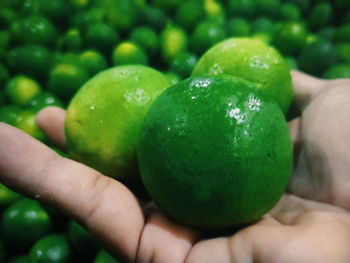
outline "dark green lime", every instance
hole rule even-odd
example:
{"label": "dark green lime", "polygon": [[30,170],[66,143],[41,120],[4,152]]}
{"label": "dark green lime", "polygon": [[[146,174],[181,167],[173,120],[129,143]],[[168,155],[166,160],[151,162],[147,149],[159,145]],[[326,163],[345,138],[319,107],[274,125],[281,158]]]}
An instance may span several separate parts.
{"label": "dark green lime", "polygon": [[189,78],[165,90],[152,105],[144,121],[140,134],[137,153],[141,176],[147,190],[154,201],[162,210],[172,218],[181,223],[201,228],[218,229],[249,223],[259,218],[272,208],[280,198],[288,183],[292,166],[292,145],[286,121],[279,107],[271,97],[265,95],[252,84],[241,79],[228,76],[206,77]]}
{"label": "dark green lime", "polygon": [[330,67],[334,65],[337,61],[337,53],[336,49],[333,44],[325,40],[318,40],[308,44],[304,46],[298,58],[298,67],[302,70],[308,73],[313,75],[320,76]]}
{"label": "dark green lime", "polygon": [[78,253],[86,258],[91,258],[95,256],[96,256],[98,249],[98,244],[97,242],[91,234],[83,227],[75,221],[71,220],[68,227],[68,238],[73,247]]}
{"label": "dark green lime", "polygon": [[68,263],[72,262],[73,253],[66,236],[63,234],[52,234],[44,237],[39,240],[34,244],[30,250],[29,255],[29,262],[34,263]]}
{"label": "dark green lime", "polygon": [[11,71],[15,73],[26,74],[34,77],[39,79],[43,79],[47,77],[47,74],[52,67],[53,59],[52,53],[44,47],[36,45],[24,45],[26,46],[21,46],[13,49],[9,51],[8,56],[8,65]]}
{"label": "dark green lime", "polygon": [[1,219],[1,226],[2,236],[5,241],[16,247],[26,247],[30,245],[41,237],[50,232],[52,226],[51,219],[47,213],[40,204],[40,203],[34,200],[26,199],[20,199],[8,207],[3,213]]}
{"label": "dark green lime", "polygon": [[45,107],[50,106],[55,106],[59,107],[64,108],[64,105],[62,101],[56,96],[50,92],[46,91],[42,91],[34,97],[29,101],[28,105],[30,108],[31,109],[35,111],[39,111]]}

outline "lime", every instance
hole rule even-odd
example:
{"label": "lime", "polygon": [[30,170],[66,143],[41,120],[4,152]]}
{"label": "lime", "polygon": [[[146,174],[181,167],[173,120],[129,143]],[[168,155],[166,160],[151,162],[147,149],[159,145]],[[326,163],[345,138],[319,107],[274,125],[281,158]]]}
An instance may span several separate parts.
{"label": "lime", "polygon": [[73,28],[71,28],[66,32],[60,40],[59,45],[60,49],[72,51],[77,51],[81,49],[83,45],[83,42],[81,34],[79,29]]}
{"label": "lime", "polygon": [[69,223],[67,236],[68,235],[69,240],[72,245],[73,248],[79,252],[79,254],[80,254],[86,258],[90,258],[94,257],[97,253],[98,247],[97,242],[88,231],[75,221],[71,220]]}
{"label": "lime", "polygon": [[208,20],[218,24],[223,25],[226,19],[224,9],[220,1],[212,0],[204,0],[204,8],[207,21]]}
{"label": "lime", "polygon": [[276,31],[273,38],[273,44],[282,52],[286,54],[297,54],[306,43],[307,33],[305,26],[300,23],[296,22],[290,22],[279,25]]}
{"label": "lime", "polygon": [[300,10],[296,4],[292,3],[282,3],[280,7],[280,17],[282,20],[289,21],[297,21],[300,19],[301,15],[301,14]]}
{"label": "lime", "polygon": [[260,16],[253,20],[251,26],[253,34],[254,33],[262,33],[262,32],[271,34],[273,32],[275,25],[271,18],[263,16]]}
{"label": "lime", "polygon": [[12,104],[8,104],[10,105],[7,105],[0,107],[0,122],[4,122],[13,126],[17,126],[18,123],[20,119],[20,117],[22,110],[17,106]]}
{"label": "lime", "polygon": [[71,13],[70,6],[67,0],[49,0],[51,1],[44,0],[40,0],[39,12],[42,14],[46,17],[53,21],[58,25],[61,26],[65,25],[65,22],[68,21],[69,16]]}
{"label": "lime", "polygon": [[76,10],[80,10],[84,9],[88,7],[90,3],[90,0],[69,0],[70,5]]}
{"label": "lime", "polygon": [[346,78],[350,78],[350,65],[346,64],[336,64],[330,68],[323,74],[323,78],[328,79]]}
{"label": "lime", "polygon": [[110,24],[115,28],[120,29],[125,31],[131,29],[136,24],[138,17],[137,7],[133,1],[127,0],[98,0],[97,3],[101,5],[99,6],[105,10],[106,10],[107,19]]}
{"label": "lime", "polygon": [[254,0],[228,0],[228,8],[229,14],[233,15],[237,15],[247,17],[249,18],[253,17],[256,13],[256,1]]}
{"label": "lime", "polygon": [[116,30],[110,26],[104,23],[97,23],[90,25],[87,29],[87,31],[85,37],[86,46],[90,48],[95,48],[103,52],[109,53],[112,48],[116,45],[117,41],[119,38],[119,36]]}
{"label": "lime", "polygon": [[300,69],[310,74],[317,76],[321,76],[327,69],[335,64],[337,60],[337,52],[333,44],[323,39],[318,40],[313,42],[305,45],[302,50],[298,58],[298,65]]}
{"label": "lime", "polygon": [[37,112],[44,108],[44,107],[51,106],[55,106],[59,107],[64,108],[64,105],[62,101],[57,97],[53,94],[47,91],[42,91],[35,96],[29,101],[28,105],[30,109],[35,111]]}
{"label": "lime", "polygon": [[335,33],[335,40],[338,42],[345,42],[350,43],[350,23],[346,23],[348,24],[344,24],[338,27]]}
{"label": "lime", "polygon": [[22,40],[25,44],[29,44],[48,45],[53,44],[53,42],[56,38],[57,33],[55,28],[53,24],[47,19],[41,16],[32,16],[21,21],[20,35]]}
{"label": "lime", "polygon": [[341,42],[336,45],[336,50],[340,61],[346,62],[346,63],[350,64],[350,43],[348,42]]}
{"label": "lime", "polygon": [[10,205],[14,202],[18,200],[21,196],[17,193],[11,190],[4,185],[2,184],[0,184],[0,210],[1,210]]}
{"label": "lime", "polygon": [[330,3],[324,2],[320,2],[322,3],[316,3],[312,8],[309,13],[308,19],[307,21],[309,28],[314,29],[312,30],[317,29],[330,23],[332,17],[333,9],[332,11],[332,6]]}
{"label": "lime", "polygon": [[77,12],[72,14],[70,20],[70,26],[77,28],[85,32],[88,27],[94,24],[103,23],[105,22],[106,14],[106,10],[98,7],[94,6],[86,10]]}
{"label": "lime", "polygon": [[50,91],[61,99],[66,100],[70,99],[79,89],[89,78],[89,77],[85,69],[76,65],[68,63],[59,63],[51,70],[48,81],[48,86]]}
{"label": "lime", "polygon": [[131,32],[130,36],[130,40],[135,43],[137,44],[145,50],[149,56],[153,56],[157,51],[158,47],[158,36],[156,32],[152,28],[143,26],[141,26],[136,28]]}
{"label": "lime", "polygon": [[31,78],[22,75],[18,75],[10,79],[7,84],[5,88],[6,92],[6,94],[10,102],[19,106],[26,106],[30,103],[28,102],[39,93],[41,92],[41,87],[39,83],[35,80]]}
{"label": "lime", "polygon": [[335,34],[336,30],[335,27],[331,26],[326,26],[322,28],[321,28],[317,31],[317,35],[318,37],[329,41],[333,41]]}
{"label": "lime", "polygon": [[38,201],[22,198],[11,205],[3,212],[1,220],[1,229],[3,236],[4,240],[10,244],[16,247],[25,247],[27,246],[49,232],[51,230],[52,224],[50,217],[40,204]]}
{"label": "lime", "polygon": [[176,73],[172,71],[167,71],[169,72],[164,72],[165,77],[169,80],[172,85],[176,84],[182,80],[180,76]]}
{"label": "lime", "polygon": [[71,157],[84,163],[110,176],[117,178],[124,178],[133,174],[137,171],[136,156],[135,149],[141,124],[150,106],[163,90],[170,85],[168,79],[159,72],[146,66],[136,65],[114,67],[98,74],[86,83],[73,98],[67,110],[65,125],[65,131],[68,151]]}
{"label": "lime", "polygon": [[141,175],[146,188],[156,204],[167,214],[176,221],[195,227],[211,229],[221,229],[253,222],[271,209],[279,199],[287,186],[292,166],[292,146],[287,125],[283,114],[275,101],[256,88],[254,84],[231,76],[214,76],[210,77],[191,77],[171,87],[161,94],[151,107],[142,126],[137,153]]}
{"label": "lime", "polygon": [[167,19],[166,15],[164,11],[156,7],[152,6],[146,6],[142,11],[140,19],[143,25],[146,25],[152,27],[157,30],[160,31],[164,29]]}
{"label": "lime", "polygon": [[256,0],[256,8],[258,13],[266,15],[273,17],[278,15],[280,11],[279,10],[281,2],[280,0]]}
{"label": "lime", "polygon": [[36,139],[42,141],[42,142],[46,142],[47,138],[46,137],[39,127],[36,121],[36,117],[37,111],[30,109],[26,109],[28,110],[21,111],[18,115],[18,119],[16,125],[16,127],[20,129]]}
{"label": "lime", "polygon": [[291,70],[296,69],[298,69],[297,61],[294,57],[288,56],[284,58],[286,59],[285,60],[286,62],[289,66]]}
{"label": "lime", "polygon": [[79,59],[79,64],[86,70],[90,77],[91,76],[92,76],[103,70],[107,68],[107,63],[106,59],[101,53],[96,50],[84,50],[79,54],[78,61]]}
{"label": "lime", "polygon": [[228,20],[226,24],[227,35],[232,37],[233,36],[246,36],[250,35],[251,27],[247,20],[242,18],[233,18],[229,20]]}
{"label": "lime", "polygon": [[186,1],[177,7],[176,11],[175,18],[176,23],[184,28],[189,31],[190,31],[203,19],[205,14],[204,7],[202,1],[194,0],[188,0],[190,1]]}
{"label": "lime", "polygon": [[188,44],[188,37],[186,33],[183,28],[176,26],[167,26],[162,32],[160,36],[160,43],[161,53],[164,61],[168,63],[178,54],[182,52],[187,50]]}
{"label": "lime", "polygon": [[218,75],[227,74],[239,77],[247,80],[256,83],[258,87],[274,98],[280,106],[283,112],[287,113],[292,97],[292,89],[291,78],[288,65],[277,51],[273,48],[258,40],[246,38],[231,38],[216,45],[206,52],[199,60],[192,73],[193,76],[214,75]]}
{"label": "lime", "polygon": [[121,261],[119,261],[110,255],[107,251],[103,250],[101,250],[95,258],[93,262],[94,263],[118,263]]}
{"label": "lime", "polygon": [[299,11],[300,9],[302,13],[306,13],[309,10],[311,2],[310,0],[286,0],[286,2],[292,3],[296,5],[297,7],[298,5]]}
{"label": "lime", "polygon": [[39,79],[43,79],[47,77],[47,74],[51,68],[53,61],[53,57],[51,51],[42,46],[36,45],[27,45],[23,46],[19,46],[9,51],[8,58],[8,65],[11,71],[15,73],[27,75],[32,76]]}
{"label": "lime", "polygon": [[112,52],[112,61],[113,65],[119,65],[136,64],[140,64],[144,65],[148,64],[148,59],[147,55],[143,49],[141,47],[134,43],[129,41],[124,41],[117,45]]}
{"label": "lime", "polygon": [[72,262],[73,253],[71,247],[70,247],[66,236],[62,234],[52,234],[44,237],[39,240],[34,244],[30,250],[28,257],[29,257],[29,262],[34,263],[63,263]]}
{"label": "lime", "polygon": [[224,28],[220,24],[210,21],[204,21],[200,23],[195,27],[190,40],[192,49],[195,53],[200,54],[204,53],[205,51],[215,44],[225,39],[226,35],[226,32]]}
{"label": "lime", "polygon": [[197,57],[195,54],[188,52],[182,52],[175,56],[171,62],[170,66],[171,70],[175,72],[184,78],[189,77],[197,61]]}

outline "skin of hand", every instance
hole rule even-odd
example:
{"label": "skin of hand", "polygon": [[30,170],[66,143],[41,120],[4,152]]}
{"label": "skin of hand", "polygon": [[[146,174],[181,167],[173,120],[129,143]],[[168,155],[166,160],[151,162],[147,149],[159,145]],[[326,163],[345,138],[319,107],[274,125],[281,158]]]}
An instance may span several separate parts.
{"label": "skin of hand", "polygon": [[[302,111],[301,116],[288,123],[295,149],[295,166],[288,190],[275,207],[255,223],[227,236],[209,238],[197,231],[171,221],[154,206],[150,205],[143,207],[130,190],[116,180],[109,178],[82,164],[59,156],[49,148],[14,127],[0,123],[0,181],[12,189],[33,198],[40,195],[40,200],[59,209],[82,224],[101,241],[110,252],[123,257],[126,262],[209,263],[335,263],[350,262],[350,176],[348,172],[350,168],[350,114],[350,79],[321,80],[296,71],[292,72],[294,91],[294,105]],[[65,112],[60,108],[49,107],[39,113],[38,122],[43,131],[58,145],[64,148],[64,132],[63,127]]]}

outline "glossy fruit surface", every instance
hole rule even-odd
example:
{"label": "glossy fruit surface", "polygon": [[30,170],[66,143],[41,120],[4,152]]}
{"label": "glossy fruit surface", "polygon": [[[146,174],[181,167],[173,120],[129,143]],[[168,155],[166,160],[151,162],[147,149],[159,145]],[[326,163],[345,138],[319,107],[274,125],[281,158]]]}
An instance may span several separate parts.
{"label": "glossy fruit surface", "polygon": [[218,77],[200,77],[187,79],[169,88],[155,101],[146,117],[141,131],[138,149],[138,158],[141,175],[146,188],[156,204],[172,218],[182,223],[201,228],[218,229],[250,223],[259,218],[273,207],[280,198],[288,183],[292,164],[292,146],[287,125],[282,112],[276,103],[262,92],[253,84],[240,79],[228,76]]}

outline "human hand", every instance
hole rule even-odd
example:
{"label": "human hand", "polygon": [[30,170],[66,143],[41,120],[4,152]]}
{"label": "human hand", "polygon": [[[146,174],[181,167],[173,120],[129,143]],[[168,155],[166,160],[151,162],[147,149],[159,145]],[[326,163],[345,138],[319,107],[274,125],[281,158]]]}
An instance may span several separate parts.
{"label": "human hand", "polygon": [[[257,222],[228,236],[209,238],[197,231],[173,222],[152,205],[143,208],[134,195],[123,185],[117,181],[102,175],[96,171],[82,164],[60,157],[47,147],[20,131],[5,124],[0,124],[0,181],[13,189],[31,197],[35,197],[60,209],[81,223],[102,242],[110,251],[122,256],[129,262],[174,262],[199,263],[212,262],[297,263],[350,262],[350,251],[348,247],[350,240],[350,214],[347,210],[350,206],[346,189],[350,180],[346,173],[350,167],[349,151],[347,146],[350,142],[350,135],[346,132],[349,124],[347,115],[348,101],[350,97],[350,80],[323,81],[294,71],[293,76],[296,106],[303,110],[302,116],[290,122],[291,135],[295,143],[297,161],[288,191],[274,209]],[[57,108],[47,108],[38,115],[39,126],[58,144],[64,147],[64,134],[63,129],[64,111]]]}

